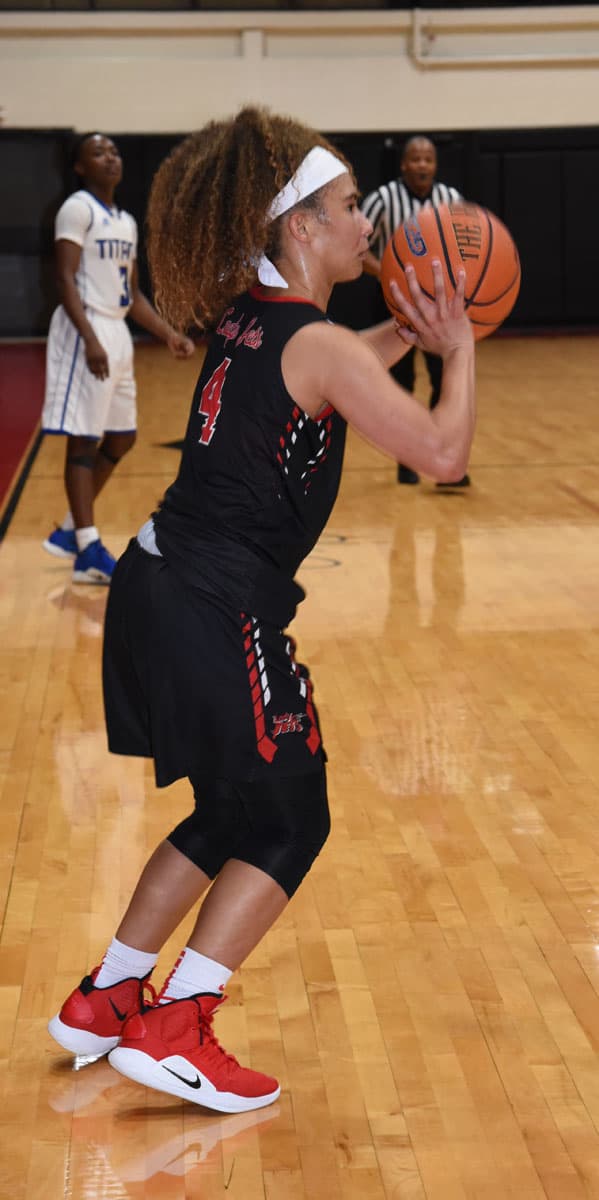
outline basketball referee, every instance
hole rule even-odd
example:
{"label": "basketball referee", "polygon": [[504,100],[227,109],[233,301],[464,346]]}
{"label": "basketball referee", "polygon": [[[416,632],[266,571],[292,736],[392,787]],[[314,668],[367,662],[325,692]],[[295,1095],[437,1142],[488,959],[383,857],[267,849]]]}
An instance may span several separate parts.
{"label": "basketball referee", "polygon": [[[431,140],[422,135],[414,135],[404,144],[400,163],[401,177],[382,185],[366,197],[362,204],[362,211],[373,226],[370,248],[364,262],[364,270],[380,280],[380,265],[385,246],[397,228],[410,216],[419,212],[422,207],[458,201],[463,198],[456,189],[436,180],[437,156],[435,147]],[[398,383],[410,392],[414,392],[416,351],[413,347],[390,371]],[[442,366],[441,359],[425,352],[425,359],[431,385],[429,404],[431,409],[435,407],[440,397]],[[409,467],[398,464],[398,483],[417,484],[420,476]],[[448,487],[467,487],[470,483],[469,475],[451,484],[437,485]],[[380,321],[385,320],[389,314],[380,291]]]}

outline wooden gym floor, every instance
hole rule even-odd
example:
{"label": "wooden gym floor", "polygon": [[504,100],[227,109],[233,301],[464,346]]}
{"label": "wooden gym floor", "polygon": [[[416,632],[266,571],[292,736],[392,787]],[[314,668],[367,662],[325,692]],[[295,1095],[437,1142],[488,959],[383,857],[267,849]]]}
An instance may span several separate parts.
{"label": "wooden gym floor", "polygon": [[[599,496],[598,345],[594,338],[491,338],[478,352],[480,415],[468,493],[396,486],[394,465],[350,435],[342,492],[329,527],[299,577],[309,592],[295,625],[300,651],[313,671],[329,757],[333,835],[310,876],[276,926],[233,980],[216,1031],[228,1050],[282,1080],[281,1101],[257,1114],[222,1117],[126,1082],[102,1060],[78,1071],[45,1032],[46,1022],[82,975],[99,960],[148,853],[191,805],[185,783],[157,793],[147,763],[108,756],[102,724],[99,666],[105,591],[70,585],[68,567],[44,554],[40,543],[62,514],[62,439],[45,439],[1,550],[0,871],[4,918],[0,948],[0,1050],[4,1091],[0,1196],[5,1200],[117,1200],[140,1197],[164,1200],[579,1200],[599,1196]],[[162,348],[142,346],[137,351],[141,439],[98,504],[98,522],[109,548],[119,553],[177,470],[178,451],[163,445],[182,436],[197,363],[174,363]],[[185,942],[186,925],[161,954],[159,977]]]}

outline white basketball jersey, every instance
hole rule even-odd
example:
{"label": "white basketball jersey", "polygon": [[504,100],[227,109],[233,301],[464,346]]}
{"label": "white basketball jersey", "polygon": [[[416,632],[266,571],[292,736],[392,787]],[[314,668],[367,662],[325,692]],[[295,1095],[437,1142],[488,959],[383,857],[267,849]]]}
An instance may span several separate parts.
{"label": "white basketball jersey", "polygon": [[106,316],[125,318],[131,303],[131,272],[137,253],[137,226],[133,217],[128,213],[115,207],[109,208],[86,190],[79,190],[68,198],[57,213],[55,225],[55,240],[66,239],[81,246],[81,256],[76,278],[77,289],[85,307]]}

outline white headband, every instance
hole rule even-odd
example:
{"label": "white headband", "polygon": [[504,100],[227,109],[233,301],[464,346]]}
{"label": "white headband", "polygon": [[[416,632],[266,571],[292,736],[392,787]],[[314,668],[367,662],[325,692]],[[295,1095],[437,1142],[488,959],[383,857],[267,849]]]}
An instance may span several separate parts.
{"label": "white headband", "polygon": [[[291,209],[303,199],[347,171],[346,165],[327,149],[321,146],[315,146],[307,154],[288,183],[280,190],[271,203],[268,213],[268,219],[272,221]],[[275,266],[264,254],[258,264],[258,278],[263,285],[288,289],[288,285]]]}

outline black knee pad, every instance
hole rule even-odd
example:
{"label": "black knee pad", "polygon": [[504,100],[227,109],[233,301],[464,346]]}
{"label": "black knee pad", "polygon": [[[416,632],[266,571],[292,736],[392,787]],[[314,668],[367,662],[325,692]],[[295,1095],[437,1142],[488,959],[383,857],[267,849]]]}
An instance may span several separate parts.
{"label": "black knee pad", "polygon": [[68,466],[76,466],[83,467],[90,470],[94,469],[96,458],[96,454],[80,454],[76,455],[69,455],[67,459]]}
{"label": "black knee pad", "polygon": [[136,433],[134,433],[130,435],[130,439],[120,454],[111,453],[107,448],[105,443],[106,439],[101,442],[98,448],[98,453],[101,454],[114,468],[121,460],[132,448],[136,440]]}
{"label": "black knee pad", "polygon": [[305,775],[248,783],[234,783],[224,780],[203,783],[192,780],[196,797],[196,810],[169,835],[168,840],[211,878],[215,877],[228,859],[235,858],[253,865],[272,877],[291,898],[328,838],[330,824],[325,769]]}
{"label": "black knee pad", "polygon": [[100,454],[109,462],[114,466],[116,466],[120,460],[121,456],[117,456],[110,454],[101,444],[98,451],[99,455]]}

